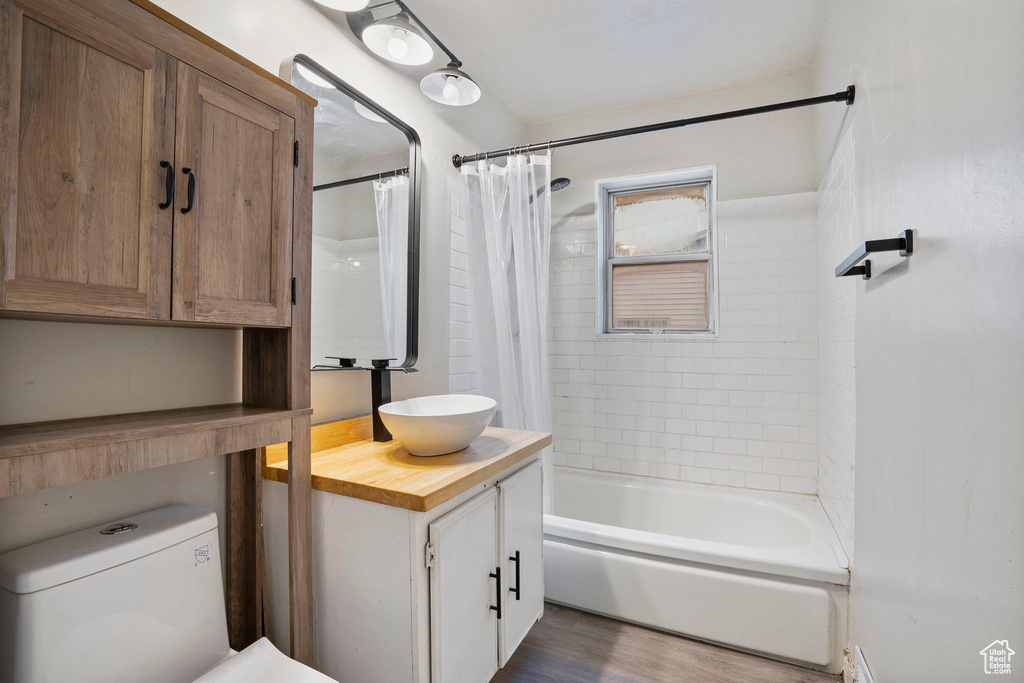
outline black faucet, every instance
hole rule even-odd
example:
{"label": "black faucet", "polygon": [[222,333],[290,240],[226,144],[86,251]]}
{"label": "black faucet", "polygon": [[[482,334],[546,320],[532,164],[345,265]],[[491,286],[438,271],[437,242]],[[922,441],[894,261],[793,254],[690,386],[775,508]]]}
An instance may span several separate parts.
{"label": "black faucet", "polygon": [[416,368],[406,367],[388,367],[390,361],[398,359],[377,359],[371,360],[371,388],[373,439],[377,442],[386,442],[392,440],[392,436],[383,423],[380,417],[379,410],[380,406],[391,402],[391,372],[396,371],[408,373],[417,372]]}

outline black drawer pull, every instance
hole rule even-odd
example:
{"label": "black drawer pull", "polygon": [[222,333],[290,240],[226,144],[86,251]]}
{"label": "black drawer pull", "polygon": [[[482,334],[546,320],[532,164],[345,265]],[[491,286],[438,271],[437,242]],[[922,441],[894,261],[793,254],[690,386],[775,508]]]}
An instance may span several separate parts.
{"label": "black drawer pull", "polygon": [[182,169],[183,173],[189,176],[188,185],[187,206],[181,209],[181,214],[186,214],[190,212],[194,206],[195,192],[195,175],[192,169],[187,167]]}
{"label": "black drawer pull", "polygon": [[520,551],[517,550],[514,556],[510,556],[509,560],[515,562],[515,587],[510,587],[509,592],[515,593],[515,598],[518,602],[521,598],[520,593],[521,580],[520,582]]}
{"label": "black drawer pull", "polygon": [[495,572],[489,574],[489,577],[496,579],[496,584],[497,606],[491,605],[489,609],[497,612],[497,619],[502,619],[502,604],[500,588],[501,586],[501,571],[500,567],[496,567]]}
{"label": "black drawer pull", "polygon": [[172,204],[175,184],[174,170],[169,161],[160,161],[160,167],[166,169],[165,185],[166,189],[166,200],[158,205],[161,210],[167,209]]}

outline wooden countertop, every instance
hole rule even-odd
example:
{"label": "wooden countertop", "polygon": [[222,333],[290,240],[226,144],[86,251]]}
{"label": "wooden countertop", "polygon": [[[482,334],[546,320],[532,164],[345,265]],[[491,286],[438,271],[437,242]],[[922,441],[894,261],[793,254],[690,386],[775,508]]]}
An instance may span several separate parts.
{"label": "wooden countertop", "polygon": [[[448,455],[428,457],[412,456],[397,440],[381,443],[365,439],[315,452],[312,459],[312,481],[314,489],[421,512],[430,510],[533,455],[552,443],[551,434],[496,428],[488,428],[465,449]],[[264,478],[287,483],[287,460],[280,460],[264,466]]]}

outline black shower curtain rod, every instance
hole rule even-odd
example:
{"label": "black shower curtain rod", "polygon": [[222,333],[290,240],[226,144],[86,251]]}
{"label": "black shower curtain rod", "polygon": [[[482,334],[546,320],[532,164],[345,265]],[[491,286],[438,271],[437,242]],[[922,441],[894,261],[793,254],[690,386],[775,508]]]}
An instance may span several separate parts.
{"label": "black shower curtain rod", "polygon": [[453,156],[453,164],[457,169],[465,163],[510,156],[514,154],[532,152],[664,130],[696,124],[729,119],[833,102],[844,102],[848,105],[852,105],[855,97],[855,85],[850,85],[846,90],[832,94],[708,115],[616,130],[550,141],[545,143],[535,143],[506,149],[463,156],[457,154]]}
{"label": "black shower curtain rod", "polygon": [[392,177],[402,175],[408,175],[409,170],[407,167],[389,171],[348,179],[313,186],[313,192],[317,191],[329,189],[366,182],[373,180],[381,180]]}

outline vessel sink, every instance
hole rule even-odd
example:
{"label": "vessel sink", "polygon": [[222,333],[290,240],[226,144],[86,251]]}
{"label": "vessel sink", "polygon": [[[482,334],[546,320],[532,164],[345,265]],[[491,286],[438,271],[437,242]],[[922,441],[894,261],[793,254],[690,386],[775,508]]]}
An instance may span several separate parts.
{"label": "vessel sink", "polygon": [[474,395],[436,395],[391,402],[380,407],[379,411],[382,422],[391,433],[411,454],[419,456],[436,456],[454,452],[465,448],[488,426],[496,408],[496,400],[487,397]]}

